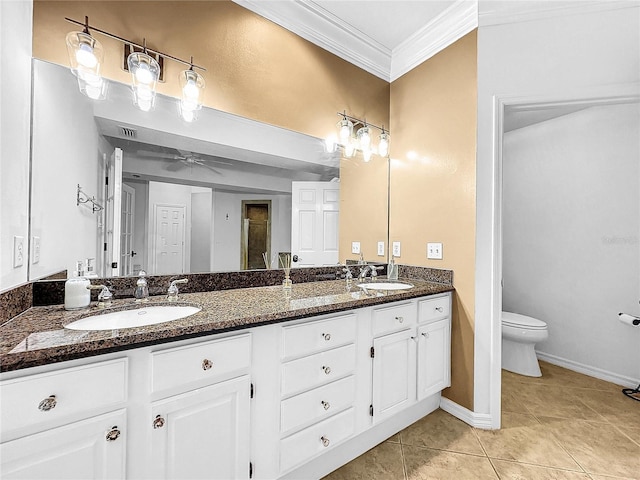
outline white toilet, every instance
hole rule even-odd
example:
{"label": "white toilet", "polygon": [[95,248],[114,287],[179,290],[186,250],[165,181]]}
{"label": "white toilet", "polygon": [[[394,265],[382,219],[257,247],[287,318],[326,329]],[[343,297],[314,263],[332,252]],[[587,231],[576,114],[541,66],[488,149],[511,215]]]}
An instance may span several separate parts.
{"label": "white toilet", "polygon": [[502,312],[502,368],[509,371],[523,375],[537,377],[542,376],[534,348],[536,343],[548,339],[548,330],[546,322],[535,318],[515,313],[507,312]]}

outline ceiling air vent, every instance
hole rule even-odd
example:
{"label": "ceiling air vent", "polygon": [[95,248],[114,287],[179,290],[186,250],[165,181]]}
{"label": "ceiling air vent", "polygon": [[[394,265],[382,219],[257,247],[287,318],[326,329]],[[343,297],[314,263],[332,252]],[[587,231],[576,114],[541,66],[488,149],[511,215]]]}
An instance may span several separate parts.
{"label": "ceiling air vent", "polygon": [[137,138],[137,130],[134,129],[129,127],[119,126],[119,130],[120,136],[128,138]]}

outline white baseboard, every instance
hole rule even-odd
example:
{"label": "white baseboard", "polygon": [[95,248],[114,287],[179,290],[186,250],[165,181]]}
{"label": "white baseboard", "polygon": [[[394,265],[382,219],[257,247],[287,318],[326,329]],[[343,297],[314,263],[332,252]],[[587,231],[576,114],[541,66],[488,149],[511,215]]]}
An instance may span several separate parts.
{"label": "white baseboard", "polygon": [[640,379],[625,376],[580,363],[550,354],[542,352],[536,351],[538,359],[542,360],[555,365],[583,374],[613,383],[628,388],[636,388],[640,383]]}
{"label": "white baseboard", "polygon": [[440,404],[440,408],[450,414],[463,421],[473,427],[487,430],[494,429],[492,416],[489,414],[484,414],[473,412],[445,397],[441,397]]}

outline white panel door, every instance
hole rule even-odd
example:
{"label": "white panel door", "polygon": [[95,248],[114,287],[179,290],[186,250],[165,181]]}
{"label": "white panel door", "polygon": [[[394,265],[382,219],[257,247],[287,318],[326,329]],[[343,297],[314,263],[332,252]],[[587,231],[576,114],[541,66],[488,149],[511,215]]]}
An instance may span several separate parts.
{"label": "white panel door", "polygon": [[424,325],[418,328],[418,399],[420,400],[442,390],[450,385],[450,347],[451,339],[449,319],[444,319]]}
{"label": "white panel door", "polygon": [[374,339],[373,380],[372,390],[373,420],[377,422],[393,415],[409,406],[416,398],[416,345],[412,335],[413,330],[405,330],[400,332],[384,336]]}
{"label": "white panel door", "polygon": [[185,256],[185,217],[186,207],[183,205],[174,205],[156,204],[154,207],[155,214],[153,230],[153,254],[154,264],[152,273],[156,275],[184,273],[185,268],[184,262]]}
{"label": "white panel door", "polygon": [[191,480],[202,479],[216,480],[249,479],[250,413],[250,383],[248,375],[202,388],[161,401],[155,402],[152,407],[152,416],[149,420],[149,428],[153,429],[151,439],[152,457],[150,478],[158,479],[187,479]]}
{"label": "white panel door", "polygon": [[339,182],[292,182],[292,230],[291,249],[292,257],[298,259],[291,264],[294,267],[332,265],[339,264],[338,250],[339,240]]}
{"label": "white panel door", "polygon": [[125,479],[126,429],[126,412],[121,410],[111,413],[91,418],[4,443],[0,447],[0,478],[7,480],[21,479],[26,480],[47,479],[74,480]]}

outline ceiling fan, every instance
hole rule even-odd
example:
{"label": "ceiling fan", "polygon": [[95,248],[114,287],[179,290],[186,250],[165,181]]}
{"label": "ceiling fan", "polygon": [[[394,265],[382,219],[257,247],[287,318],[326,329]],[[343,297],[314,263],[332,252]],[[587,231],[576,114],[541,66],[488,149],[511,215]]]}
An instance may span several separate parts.
{"label": "ceiling fan", "polygon": [[143,150],[138,150],[138,155],[145,157],[150,157],[158,159],[162,159],[177,160],[174,162],[169,164],[165,169],[169,171],[177,171],[186,166],[192,167],[195,166],[201,166],[207,168],[220,175],[223,174],[207,163],[208,162],[224,165],[232,165],[231,163],[220,160],[215,160],[211,158],[204,158],[195,153],[186,151],[176,150],[180,153],[177,154],[161,152],[154,152]]}

